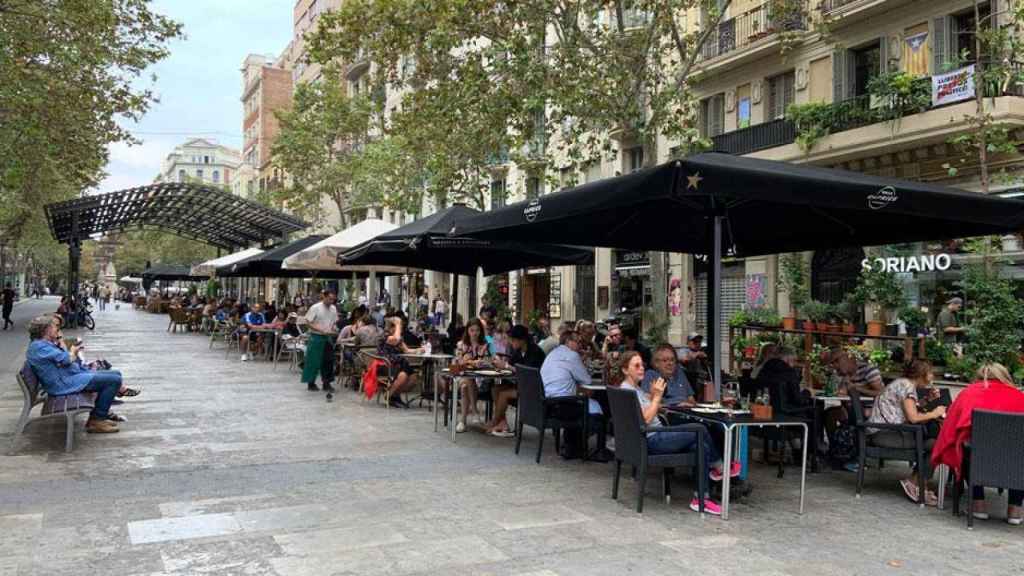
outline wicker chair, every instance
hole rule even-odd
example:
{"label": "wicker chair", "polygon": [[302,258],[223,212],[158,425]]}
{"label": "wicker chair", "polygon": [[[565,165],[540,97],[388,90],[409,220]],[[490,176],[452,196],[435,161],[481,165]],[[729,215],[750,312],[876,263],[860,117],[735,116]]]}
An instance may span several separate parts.
{"label": "wicker chair", "polygon": [[[965,446],[965,461],[969,464],[967,478],[968,495],[972,494],[974,486],[981,486],[1015,490],[1024,490],[1024,444],[1021,440],[1024,436],[1024,414],[999,412],[982,410],[975,410],[972,414],[971,441],[969,449]],[[954,482],[953,500],[954,504],[954,515],[959,513],[960,492],[964,482]],[[973,514],[968,510],[967,515],[967,525],[969,529],[973,528]]]}

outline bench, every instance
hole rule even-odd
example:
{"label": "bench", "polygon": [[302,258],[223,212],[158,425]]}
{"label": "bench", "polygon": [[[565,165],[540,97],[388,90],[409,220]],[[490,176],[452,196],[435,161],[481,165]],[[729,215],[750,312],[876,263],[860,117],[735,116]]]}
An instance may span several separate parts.
{"label": "bench", "polygon": [[[49,396],[42,388],[35,374],[26,362],[17,376],[17,380],[23,394],[24,404],[20,417],[17,424],[12,445],[12,450],[21,434],[30,422],[63,417],[66,423],[66,434],[65,451],[70,453],[73,449],[76,416],[83,413],[88,413],[93,409],[94,393],[82,392],[57,396]],[[40,415],[33,418],[30,413],[37,404],[43,404]]]}

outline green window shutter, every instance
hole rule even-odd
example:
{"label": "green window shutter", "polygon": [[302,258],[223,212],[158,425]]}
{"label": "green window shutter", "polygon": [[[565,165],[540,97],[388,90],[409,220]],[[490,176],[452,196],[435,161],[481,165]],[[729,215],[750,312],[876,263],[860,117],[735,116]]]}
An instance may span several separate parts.
{"label": "green window shutter", "polygon": [[938,74],[945,71],[947,62],[952,59],[949,53],[949,18],[945,16],[932,19],[930,30],[930,43],[932,47],[932,74]]}
{"label": "green window shutter", "polygon": [[845,49],[838,49],[833,52],[833,102],[839,102],[847,99],[848,89],[847,67],[847,62],[849,54]]}
{"label": "green window shutter", "polygon": [[[882,74],[889,72],[890,47],[889,46],[888,35],[882,35],[879,39],[879,64],[880,66],[879,73]],[[893,48],[899,49],[898,46]]]}

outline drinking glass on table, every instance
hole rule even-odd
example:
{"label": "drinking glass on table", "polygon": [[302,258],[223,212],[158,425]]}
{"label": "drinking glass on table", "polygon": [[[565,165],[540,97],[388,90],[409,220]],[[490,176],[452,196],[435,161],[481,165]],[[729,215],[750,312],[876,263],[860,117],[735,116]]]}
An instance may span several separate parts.
{"label": "drinking glass on table", "polygon": [[738,382],[724,382],[722,390],[722,405],[729,408],[733,408],[737,403],[739,396]]}

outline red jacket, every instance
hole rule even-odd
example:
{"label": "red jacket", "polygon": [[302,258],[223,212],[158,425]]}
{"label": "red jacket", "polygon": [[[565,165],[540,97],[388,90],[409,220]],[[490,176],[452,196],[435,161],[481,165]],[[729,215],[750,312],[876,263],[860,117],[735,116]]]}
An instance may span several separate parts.
{"label": "red jacket", "polygon": [[963,445],[971,439],[972,412],[977,409],[1007,412],[1024,413],[1024,393],[1014,387],[995,380],[989,380],[973,383],[960,393],[948,410],[939,435],[933,448],[931,460],[933,467],[944,464],[950,467],[955,473],[957,478],[961,478],[962,471]]}

